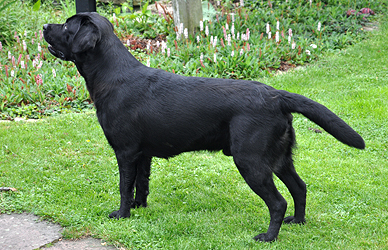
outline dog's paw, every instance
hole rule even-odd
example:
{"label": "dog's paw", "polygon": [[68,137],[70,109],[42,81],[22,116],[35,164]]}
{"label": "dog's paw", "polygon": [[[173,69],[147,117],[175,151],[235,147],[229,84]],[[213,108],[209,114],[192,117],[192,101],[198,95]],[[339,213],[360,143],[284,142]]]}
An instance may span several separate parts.
{"label": "dog's paw", "polygon": [[267,233],[262,233],[258,235],[253,238],[255,241],[266,242],[271,242],[276,240],[277,238],[276,236],[272,236]]}
{"label": "dog's paw", "polygon": [[283,219],[284,223],[289,224],[303,224],[305,223],[305,219],[304,218],[300,219],[298,219],[293,216],[289,216]]}
{"label": "dog's paw", "polygon": [[135,201],[133,202],[132,202],[130,207],[132,208],[147,207],[147,202],[143,202]]}
{"label": "dog's paw", "polygon": [[123,213],[119,211],[121,210],[119,210],[112,212],[109,216],[109,218],[113,218],[117,219],[130,217],[130,212],[128,211],[127,213]]}

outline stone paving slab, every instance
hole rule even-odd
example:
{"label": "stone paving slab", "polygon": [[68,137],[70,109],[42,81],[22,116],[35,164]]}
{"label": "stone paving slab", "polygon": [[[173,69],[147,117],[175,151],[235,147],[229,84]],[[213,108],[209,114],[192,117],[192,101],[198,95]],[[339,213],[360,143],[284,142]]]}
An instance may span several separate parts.
{"label": "stone paving slab", "polygon": [[100,240],[91,238],[84,238],[86,239],[74,240],[65,240],[59,241],[53,246],[46,249],[49,250],[81,250],[79,249],[86,250],[112,250],[117,249],[111,246],[106,246],[105,243]]}
{"label": "stone paving slab", "polygon": [[0,250],[24,250],[37,249],[44,247],[48,244],[53,243],[53,245],[43,249],[56,250],[77,250],[81,249],[86,250],[104,250],[117,249],[111,246],[107,246],[100,240],[91,238],[87,238],[79,240],[62,240],[62,230],[61,226],[45,221],[41,221],[39,217],[31,214],[24,213],[20,214],[0,214]]}

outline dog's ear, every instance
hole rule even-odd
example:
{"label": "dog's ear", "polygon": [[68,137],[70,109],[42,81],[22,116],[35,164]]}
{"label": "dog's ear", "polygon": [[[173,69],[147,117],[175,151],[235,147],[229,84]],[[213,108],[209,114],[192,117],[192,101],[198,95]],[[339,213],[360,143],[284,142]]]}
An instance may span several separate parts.
{"label": "dog's ear", "polygon": [[73,40],[72,47],[72,53],[77,54],[94,48],[96,44],[100,39],[101,35],[96,25],[89,20],[88,20],[81,22],[81,23],[80,27]]}

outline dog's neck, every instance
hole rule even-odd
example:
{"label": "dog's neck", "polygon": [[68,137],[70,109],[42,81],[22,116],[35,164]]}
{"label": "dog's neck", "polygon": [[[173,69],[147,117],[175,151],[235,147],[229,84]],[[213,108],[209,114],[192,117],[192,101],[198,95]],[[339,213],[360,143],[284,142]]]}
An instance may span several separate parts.
{"label": "dog's neck", "polygon": [[[84,77],[91,99],[95,102],[97,101],[98,97],[102,95],[118,84],[122,84],[123,82],[121,78],[130,79],[128,76],[137,73],[140,67],[146,67],[134,57],[116,36],[111,36],[110,39],[102,39],[103,42],[97,43],[93,51],[80,55],[82,54],[76,56],[74,61],[80,74]],[[106,79],[107,75],[104,73],[108,70],[113,73],[109,75],[110,79]],[[102,71],[99,69],[109,67],[108,69]],[[112,76],[117,77],[117,79],[111,79]],[[109,85],[105,84],[109,82]]]}

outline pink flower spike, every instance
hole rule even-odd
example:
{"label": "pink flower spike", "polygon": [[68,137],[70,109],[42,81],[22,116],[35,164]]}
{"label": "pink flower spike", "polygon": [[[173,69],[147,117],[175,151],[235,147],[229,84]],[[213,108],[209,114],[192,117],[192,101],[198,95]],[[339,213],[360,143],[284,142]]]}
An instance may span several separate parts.
{"label": "pink flower spike", "polygon": [[40,41],[41,40],[43,39],[43,35],[42,30],[39,30]]}
{"label": "pink flower spike", "polygon": [[22,57],[22,54],[20,54],[18,58],[17,66],[18,65],[19,65],[21,61]]}
{"label": "pink flower spike", "polygon": [[292,29],[290,28],[288,32],[290,37],[292,37]]}
{"label": "pink flower spike", "polygon": [[0,51],[4,50],[3,49],[1,41],[0,44]]}
{"label": "pink flower spike", "polygon": [[246,31],[246,40],[248,41],[250,36],[250,32],[248,27]]}
{"label": "pink flower spike", "polygon": [[12,59],[11,59],[13,67],[17,66],[16,65],[15,61],[15,57],[13,56],[12,55]]}

